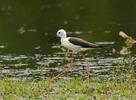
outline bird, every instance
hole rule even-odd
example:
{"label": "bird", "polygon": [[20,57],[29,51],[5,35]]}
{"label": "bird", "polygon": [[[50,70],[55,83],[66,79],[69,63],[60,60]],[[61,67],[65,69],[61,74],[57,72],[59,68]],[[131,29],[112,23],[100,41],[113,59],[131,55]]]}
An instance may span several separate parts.
{"label": "bird", "polygon": [[103,46],[101,46],[94,44],[82,39],[74,37],[67,37],[67,34],[65,30],[63,29],[61,29],[57,31],[57,37],[60,37],[60,41],[62,46],[63,46],[69,50],[72,50],[72,55],[70,64],[68,68],[59,74],[55,77],[54,77],[47,83],[50,84],[52,82],[61,75],[65,73],[66,72],[71,69],[73,60],[74,58],[74,54],[75,52],[79,52],[80,53],[87,64],[88,70],[88,85],[90,84],[89,75],[89,64],[84,55],[82,52],[83,51],[85,51],[91,49],[99,48],[103,48]]}

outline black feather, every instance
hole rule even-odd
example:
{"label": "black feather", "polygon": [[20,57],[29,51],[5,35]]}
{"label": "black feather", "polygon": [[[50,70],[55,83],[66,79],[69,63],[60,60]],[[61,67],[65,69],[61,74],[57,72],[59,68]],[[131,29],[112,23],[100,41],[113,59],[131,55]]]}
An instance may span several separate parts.
{"label": "black feather", "polygon": [[75,45],[82,46],[80,47],[87,48],[103,48],[103,46],[99,46],[95,44],[91,43],[88,42],[79,38],[75,38],[71,37],[70,39],[69,37],[69,42]]}

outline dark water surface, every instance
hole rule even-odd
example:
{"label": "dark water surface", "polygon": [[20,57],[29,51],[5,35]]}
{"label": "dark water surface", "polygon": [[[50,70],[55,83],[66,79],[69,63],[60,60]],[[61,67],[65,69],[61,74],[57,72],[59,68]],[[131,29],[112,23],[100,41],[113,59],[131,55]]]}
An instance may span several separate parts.
{"label": "dark water surface", "polygon": [[[102,75],[109,71],[113,68],[117,66],[121,61],[124,61],[124,55],[120,55],[119,53],[122,47],[125,46],[124,39],[118,35],[119,31],[123,31],[135,39],[136,35],[136,1],[132,0],[128,0],[124,1],[122,0],[118,1],[114,0],[104,0],[100,1],[96,0],[88,0],[80,1],[66,0],[68,1],[58,0],[54,1],[50,0],[25,0],[21,1],[17,0],[1,0],[0,3],[0,70],[0,78],[7,76],[12,80],[27,79],[39,79],[44,78],[55,75],[61,72],[68,67],[70,61],[71,53],[72,52],[68,53],[68,57],[66,57],[66,52],[64,52],[56,46],[60,45],[60,39],[56,37],[57,30],[62,28],[68,30],[68,36],[72,36],[79,37],[91,42],[99,44],[105,46],[105,49],[94,50],[88,51],[84,53],[88,60],[90,65],[90,76],[94,72],[98,74],[98,75]],[[86,64],[81,56],[77,54],[74,61],[73,68],[62,78],[70,78],[70,76],[76,76],[86,74]],[[132,57],[135,59],[135,46],[131,50]]]}

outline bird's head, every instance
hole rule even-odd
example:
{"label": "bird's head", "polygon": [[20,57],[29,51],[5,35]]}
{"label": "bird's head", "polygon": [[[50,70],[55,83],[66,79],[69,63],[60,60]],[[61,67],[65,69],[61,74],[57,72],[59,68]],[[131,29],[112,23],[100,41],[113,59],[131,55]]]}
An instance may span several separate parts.
{"label": "bird's head", "polygon": [[57,36],[62,38],[66,38],[66,31],[63,29],[61,29],[57,31]]}

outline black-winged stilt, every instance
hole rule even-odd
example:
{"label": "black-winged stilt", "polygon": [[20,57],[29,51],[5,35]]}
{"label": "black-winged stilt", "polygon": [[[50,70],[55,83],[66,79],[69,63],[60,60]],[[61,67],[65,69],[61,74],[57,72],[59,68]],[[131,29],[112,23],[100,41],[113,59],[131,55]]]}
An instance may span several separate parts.
{"label": "black-winged stilt", "polygon": [[64,29],[61,29],[57,31],[57,36],[61,38],[61,45],[67,48],[68,49],[73,51],[70,66],[69,64],[69,68],[64,71],[56,76],[57,77],[52,78],[48,83],[49,84],[52,82],[61,75],[65,73],[66,72],[71,69],[72,65],[72,62],[74,58],[74,52],[80,52],[80,53],[84,59],[87,64],[88,68],[88,86],[89,84],[89,64],[85,57],[81,51],[84,51],[89,49],[98,48],[102,48],[102,46],[99,46],[95,44],[91,43],[79,38],[69,37],[67,37],[66,32]]}

